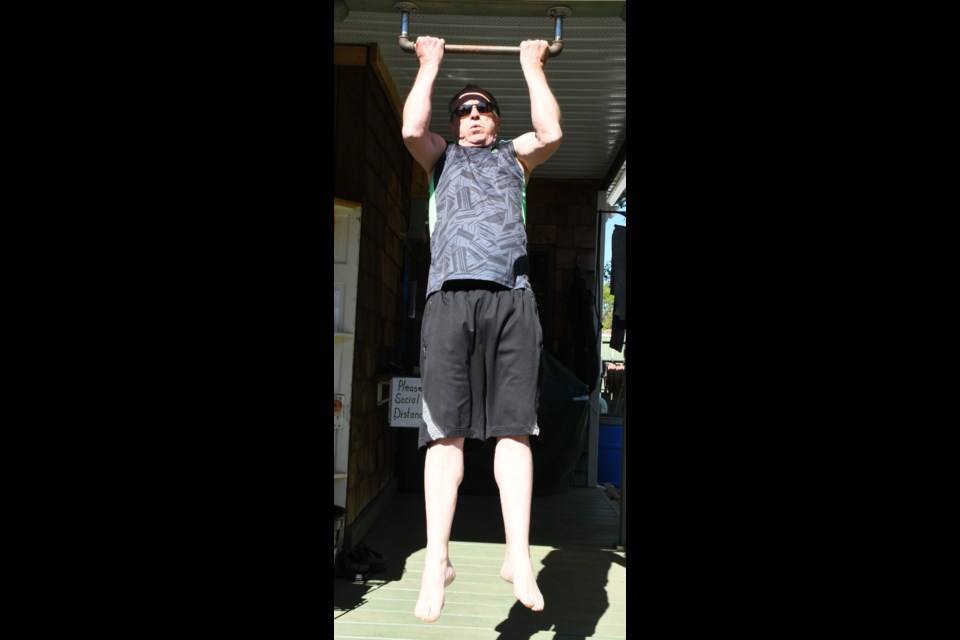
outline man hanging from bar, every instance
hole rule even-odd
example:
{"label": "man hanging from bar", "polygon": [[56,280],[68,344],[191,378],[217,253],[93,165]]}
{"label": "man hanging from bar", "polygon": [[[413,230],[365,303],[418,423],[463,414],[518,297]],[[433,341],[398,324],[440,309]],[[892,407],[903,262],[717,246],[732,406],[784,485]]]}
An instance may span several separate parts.
{"label": "man hanging from bar", "polygon": [[525,210],[526,187],[532,171],[558,151],[562,138],[560,109],[543,72],[549,43],[531,39],[520,44],[520,65],[528,87],[533,130],[510,140],[496,140],[501,127],[500,108],[491,92],[470,83],[456,93],[448,104],[452,141],[430,131],[432,92],[444,53],[444,40],[425,36],[416,38],[419,71],[404,106],[402,134],[408,150],[430,177],[429,215],[431,259],[421,331],[420,367],[423,387],[423,421],[420,427],[419,447],[426,447],[424,481],[427,540],[421,589],[414,615],[427,622],[437,621],[443,608],[445,589],[457,576],[448,552],[459,487],[464,475],[464,442],[495,439],[494,474],[498,486],[505,531],[506,552],[499,575],[512,584],[515,597],[528,608],[541,612],[545,605],[531,564],[529,542],[533,471],[530,436],[538,435],[537,411],[542,333],[535,297],[529,279]]}

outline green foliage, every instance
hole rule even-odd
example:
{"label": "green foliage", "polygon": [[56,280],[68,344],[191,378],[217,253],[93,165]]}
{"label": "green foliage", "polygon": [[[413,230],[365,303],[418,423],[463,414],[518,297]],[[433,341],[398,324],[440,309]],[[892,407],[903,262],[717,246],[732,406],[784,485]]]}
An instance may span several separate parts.
{"label": "green foliage", "polygon": [[612,329],[612,319],[614,304],[614,297],[611,290],[610,281],[612,267],[612,263],[605,263],[603,270],[603,290],[602,307],[601,326],[603,330]]}

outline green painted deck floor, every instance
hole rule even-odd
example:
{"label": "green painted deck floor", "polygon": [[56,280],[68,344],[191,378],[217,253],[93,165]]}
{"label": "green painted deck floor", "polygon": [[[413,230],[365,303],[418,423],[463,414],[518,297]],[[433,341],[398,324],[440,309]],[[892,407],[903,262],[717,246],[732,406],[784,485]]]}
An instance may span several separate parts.
{"label": "green painted deck floor", "polygon": [[398,493],[393,497],[363,542],[386,558],[386,571],[366,575],[366,581],[334,578],[334,638],[338,640],[374,638],[396,640],[502,640],[598,638],[626,639],[626,551],[617,551],[620,531],[619,503],[610,500],[600,488],[565,487],[555,494],[533,497],[531,525],[531,556],[546,609],[536,613],[527,609],[514,598],[511,585],[498,577],[504,551],[502,520],[498,496],[460,495],[449,550],[458,577],[447,589],[443,613],[436,623],[424,623],[412,614],[419,592],[425,540],[425,520],[422,493]]}

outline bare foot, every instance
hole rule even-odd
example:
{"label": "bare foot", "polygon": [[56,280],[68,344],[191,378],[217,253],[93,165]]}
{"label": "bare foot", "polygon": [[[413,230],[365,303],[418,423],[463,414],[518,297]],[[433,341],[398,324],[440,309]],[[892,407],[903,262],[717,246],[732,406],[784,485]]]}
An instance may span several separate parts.
{"label": "bare foot", "polygon": [[544,600],[536,581],[529,559],[512,562],[508,553],[501,567],[500,574],[503,579],[513,584],[515,597],[525,606],[534,611],[544,611]]}
{"label": "bare foot", "polygon": [[415,617],[427,622],[434,622],[439,619],[445,601],[444,597],[445,587],[452,583],[456,576],[453,566],[447,559],[438,565],[434,564],[425,567],[422,578],[421,591],[415,609]]}

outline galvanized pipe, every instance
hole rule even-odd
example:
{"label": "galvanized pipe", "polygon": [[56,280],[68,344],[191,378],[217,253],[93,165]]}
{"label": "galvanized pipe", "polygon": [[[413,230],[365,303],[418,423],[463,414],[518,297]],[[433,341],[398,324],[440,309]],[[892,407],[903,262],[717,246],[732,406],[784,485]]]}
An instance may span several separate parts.
{"label": "galvanized pipe", "polygon": [[[444,44],[444,53],[473,53],[503,55],[517,55],[520,51],[520,46],[465,45]],[[398,2],[393,5],[401,12],[401,32],[399,38],[399,45],[402,50],[409,53],[415,53],[415,40],[409,36],[409,12],[417,10],[416,4],[407,2]],[[548,46],[548,57],[554,57],[560,54],[563,48],[562,33],[562,25],[563,17],[571,14],[569,7],[557,6],[549,9],[547,14],[555,18],[555,33],[553,42]]]}

